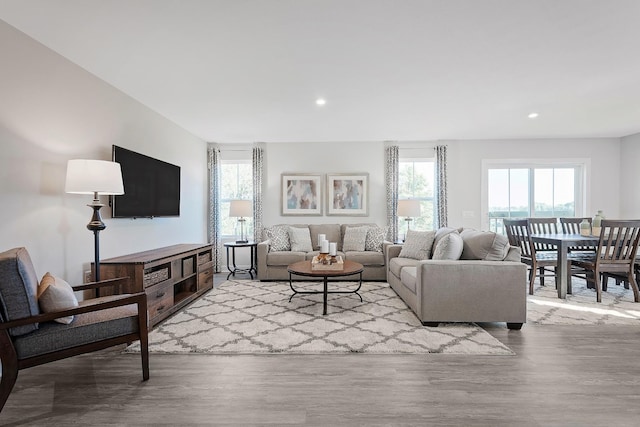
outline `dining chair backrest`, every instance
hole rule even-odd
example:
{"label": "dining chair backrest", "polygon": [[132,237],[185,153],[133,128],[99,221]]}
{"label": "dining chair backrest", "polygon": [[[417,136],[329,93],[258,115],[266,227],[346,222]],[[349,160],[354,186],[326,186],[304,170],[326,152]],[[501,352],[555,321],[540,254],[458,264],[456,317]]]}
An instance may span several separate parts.
{"label": "dining chair backrest", "polygon": [[[531,234],[558,234],[557,222],[557,218],[528,218],[529,225],[529,229]],[[553,245],[542,243],[534,243],[535,251],[552,251],[554,252],[558,250]]]}
{"label": "dining chair backrest", "polygon": [[580,225],[584,220],[588,221],[590,227],[592,223],[592,218],[588,217],[581,218],[569,217],[561,217],[559,219],[563,233],[568,234],[580,234]]}
{"label": "dining chair backrest", "polygon": [[640,241],[640,220],[602,220],[600,236],[596,260],[596,270],[600,267],[609,271],[615,270],[624,271],[632,271]]}
{"label": "dining chair backrest", "polygon": [[509,242],[511,246],[519,247],[521,251],[521,256],[529,258],[533,256],[532,244],[530,238],[529,220],[525,219],[512,219],[514,220],[504,219],[503,222]]}

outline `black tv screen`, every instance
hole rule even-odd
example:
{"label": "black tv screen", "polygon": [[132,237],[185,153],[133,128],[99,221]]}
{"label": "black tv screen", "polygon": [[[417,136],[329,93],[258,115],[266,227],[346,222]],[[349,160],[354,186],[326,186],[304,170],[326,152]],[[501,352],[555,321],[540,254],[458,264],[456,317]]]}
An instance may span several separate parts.
{"label": "black tv screen", "polygon": [[121,165],[125,195],[112,196],[112,217],[117,218],[156,217],[180,216],[180,167],[127,149],[113,145],[112,159]]}

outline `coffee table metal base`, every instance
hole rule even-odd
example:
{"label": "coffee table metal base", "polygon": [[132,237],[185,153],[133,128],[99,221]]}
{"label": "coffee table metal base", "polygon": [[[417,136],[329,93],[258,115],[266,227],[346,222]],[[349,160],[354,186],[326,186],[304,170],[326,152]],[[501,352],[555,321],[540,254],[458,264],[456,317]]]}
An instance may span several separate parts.
{"label": "coffee table metal base", "polygon": [[[355,290],[351,291],[328,291],[328,276],[322,276],[323,280],[323,291],[301,291],[294,288],[293,284],[292,275],[297,273],[289,272],[289,282],[291,290],[294,292],[290,297],[289,302],[291,302],[292,298],[297,294],[323,294],[323,315],[327,315],[327,306],[328,294],[356,294],[360,299],[362,303],[364,298],[357,292],[361,289],[362,283],[362,272],[352,274],[359,274],[359,281],[358,286]],[[319,275],[314,277],[320,277]]]}

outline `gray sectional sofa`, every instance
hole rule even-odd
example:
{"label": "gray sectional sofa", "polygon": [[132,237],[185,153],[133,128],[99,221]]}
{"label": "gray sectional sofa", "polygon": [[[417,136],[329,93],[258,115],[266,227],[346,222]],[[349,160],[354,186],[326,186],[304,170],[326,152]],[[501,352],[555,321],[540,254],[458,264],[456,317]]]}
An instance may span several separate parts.
{"label": "gray sectional sofa", "polygon": [[424,325],[436,326],[441,322],[506,322],[509,329],[520,329],[526,321],[526,266],[520,262],[520,250],[509,245],[505,236],[490,232],[462,229],[443,228],[435,232],[421,232],[420,239],[411,239],[413,233],[408,233],[405,245],[386,245],[385,250],[388,283],[413,311]]}
{"label": "gray sectional sofa", "polygon": [[[282,224],[264,228],[264,240],[257,245],[257,278],[262,281],[273,280],[289,280],[287,265],[304,260],[311,260],[318,252],[318,235],[323,233],[328,241],[337,243],[337,254],[348,260],[359,262],[364,265],[363,280],[378,281],[385,281],[387,277],[386,260],[384,254],[384,248],[391,243],[384,240],[385,230],[375,224]],[[347,228],[354,228],[361,232],[366,229],[364,242],[361,234]],[[309,238],[310,242],[301,242],[297,241],[300,236]],[[356,236],[345,244],[345,237]]]}

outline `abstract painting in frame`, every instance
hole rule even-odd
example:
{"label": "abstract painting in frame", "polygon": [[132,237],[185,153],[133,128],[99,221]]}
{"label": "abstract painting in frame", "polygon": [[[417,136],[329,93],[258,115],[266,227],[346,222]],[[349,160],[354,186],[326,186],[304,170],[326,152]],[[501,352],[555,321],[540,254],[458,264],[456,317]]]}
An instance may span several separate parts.
{"label": "abstract painting in frame", "polygon": [[282,193],[281,197],[282,215],[297,215],[322,216],[322,174],[303,174],[291,173],[289,174],[282,174]]}
{"label": "abstract painting in frame", "polygon": [[368,215],[368,173],[356,173],[354,174],[327,174],[327,215],[354,216],[364,216]]}

